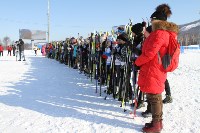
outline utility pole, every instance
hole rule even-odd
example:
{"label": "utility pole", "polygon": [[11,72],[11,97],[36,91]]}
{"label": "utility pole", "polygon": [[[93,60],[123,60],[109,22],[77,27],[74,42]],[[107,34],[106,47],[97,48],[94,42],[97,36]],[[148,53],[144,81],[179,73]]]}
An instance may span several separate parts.
{"label": "utility pole", "polygon": [[[197,42],[199,45],[200,48],[200,30],[197,36]],[[197,13],[200,14],[200,11]],[[200,20],[199,21],[200,23]]]}
{"label": "utility pole", "polygon": [[50,43],[50,0],[48,0],[48,9],[47,13],[48,23],[48,30],[47,34],[48,38],[48,43]]}

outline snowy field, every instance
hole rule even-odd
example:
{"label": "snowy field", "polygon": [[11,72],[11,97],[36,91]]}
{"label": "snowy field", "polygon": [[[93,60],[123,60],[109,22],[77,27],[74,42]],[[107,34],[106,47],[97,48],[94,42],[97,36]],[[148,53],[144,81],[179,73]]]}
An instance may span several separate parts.
{"label": "snowy field", "polygon": [[[34,56],[33,51],[25,51],[26,57],[26,61],[17,62],[13,56],[7,56],[5,51],[3,57],[0,57],[0,133],[139,133],[145,122],[149,122],[151,118],[142,118],[140,114],[146,109],[144,108],[137,110],[137,117],[133,118],[128,114],[132,109],[127,107],[128,111],[124,112],[117,100],[113,100],[112,96],[109,96],[107,100],[104,100],[104,93],[99,97],[99,93],[95,93],[95,83],[93,83],[83,75],[78,73],[78,71],[67,67],[67,66],[54,60],[45,58],[40,55]],[[178,69],[168,75],[168,79],[170,84],[173,98],[173,103],[164,105],[163,116],[164,129],[163,129],[162,133],[200,133],[200,60],[200,52],[196,50],[194,51],[185,51],[185,53],[180,56],[180,65]],[[163,99],[165,94],[163,93]]]}

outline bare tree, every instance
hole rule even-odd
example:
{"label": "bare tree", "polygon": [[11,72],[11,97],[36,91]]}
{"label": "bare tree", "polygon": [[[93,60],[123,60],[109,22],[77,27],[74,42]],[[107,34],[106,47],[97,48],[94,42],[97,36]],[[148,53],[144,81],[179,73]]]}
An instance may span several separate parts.
{"label": "bare tree", "polygon": [[9,45],[11,41],[10,37],[7,36],[3,38],[3,42],[7,47],[8,43]]}

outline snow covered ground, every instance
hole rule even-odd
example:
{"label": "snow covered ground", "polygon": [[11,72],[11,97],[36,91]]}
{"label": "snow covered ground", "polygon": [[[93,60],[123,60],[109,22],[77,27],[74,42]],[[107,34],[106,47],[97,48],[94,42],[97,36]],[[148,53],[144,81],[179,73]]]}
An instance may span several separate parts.
{"label": "snow covered ground", "polygon": [[[146,109],[144,108],[137,110],[137,117],[133,119],[128,113],[133,109],[127,107],[128,111],[124,113],[118,101],[109,96],[107,100],[104,100],[104,93],[99,97],[99,93],[95,93],[95,83],[93,83],[83,75],[78,73],[78,71],[70,68],[54,60],[45,58],[40,55],[38,56],[34,56],[33,51],[25,51],[26,57],[26,62],[22,62],[15,61],[15,57],[5,55],[0,58],[0,132],[3,133],[83,133],[136,133],[140,132],[145,122],[149,122],[151,118],[142,118],[140,113]],[[173,99],[173,103],[164,105],[164,114],[163,118],[164,128],[162,133],[200,133],[200,98],[200,52],[196,50],[197,51],[185,51],[185,53],[180,56],[180,65],[178,69],[168,75],[168,77],[171,88]]]}

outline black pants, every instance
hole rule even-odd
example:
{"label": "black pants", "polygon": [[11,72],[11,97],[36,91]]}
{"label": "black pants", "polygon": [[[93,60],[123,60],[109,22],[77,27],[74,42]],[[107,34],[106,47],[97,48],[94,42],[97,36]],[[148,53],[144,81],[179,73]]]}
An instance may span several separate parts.
{"label": "black pants", "polygon": [[65,53],[64,56],[64,63],[67,64],[68,64],[68,53]]}
{"label": "black pants", "polygon": [[0,51],[0,56],[3,56],[3,51]]}
{"label": "black pants", "polygon": [[167,79],[166,78],[165,85],[165,89],[166,95],[172,96],[171,95],[171,93],[169,83]]}
{"label": "black pants", "polygon": [[120,67],[122,66],[118,65],[115,65],[115,73],[117,73],[116,81],[116,85],[119,86],[120,78]]}
{"label": "black pants", "polygon": [[11,51],[9,50],[8,50],[8,55],[12,56],[11,55]]}
{"label": "black pants", "polygon": [[13,56],[15,56],[15,50],[13,50]]}

